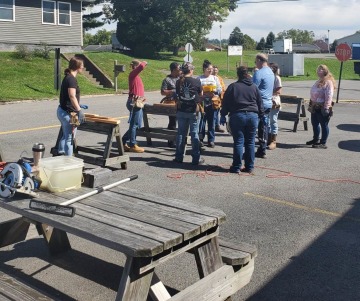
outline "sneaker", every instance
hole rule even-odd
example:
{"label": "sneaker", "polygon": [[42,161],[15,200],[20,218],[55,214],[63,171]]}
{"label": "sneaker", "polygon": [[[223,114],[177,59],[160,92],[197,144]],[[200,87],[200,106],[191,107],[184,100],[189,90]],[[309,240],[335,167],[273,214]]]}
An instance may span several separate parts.
{"label": "sneaker", "polygon": [[256,151],[255,156],[257,158],[267,159],[266,158],[266,154],[258,151]]}
{"label": "sneaker", "polygon": [[232,165],[229,170],[230,173],[234,173],[239,174],[240,173],[240,169],[236,168],[235,169]]}
{"label": "sneaker", "polygon": [[213,142],[208,142],[207,146],[210,148],[214,148],[215,147],[215,143]]}
{"label": "sneaker", "polygon": [[130,147],[129,152],[139,153],[143,153],[145,151],[144,148],[142,148],[135,144],[134,146]]}
{"label": "sneaker", "polygon": [[183,163],[183,160],[175,158],[174,157],[173,162],[179,163]]}
{"label": "sneaker", "polygon": [[203,165],[205,162],[206,161],[202,158],[200,158],[198,162],[192,162],[192,165]]}
{"label": "sneaker", "polygon": [[242,167],[240,171],[244,173],[248,173],[250,175],[254,175],[254,174],[253,170],[249,170],[244,167],[243,168]]}
{"label": "sneaker", "polygon": [[130,148],[128,144],[124,144],[123,147],[124,147],[124,151],[126,152],[130,152]]}
{"label": "sneaker", "polygon": [[221,129],[220,126],[216,126],[215,128],[215,132],[224,133],[225,133],[225,130]]}
{"label": "sneaker", "polygon": [[319,140],[315,139],[313,139],[311,140],[306,142],[306,145],[310,145],[319,144]]}
{"label": "sneaker", "polygon": [[327,149],[327,148],[326,144],[315,143],[317,144],[313,144],[312,147],[314,148],[323,149]]}

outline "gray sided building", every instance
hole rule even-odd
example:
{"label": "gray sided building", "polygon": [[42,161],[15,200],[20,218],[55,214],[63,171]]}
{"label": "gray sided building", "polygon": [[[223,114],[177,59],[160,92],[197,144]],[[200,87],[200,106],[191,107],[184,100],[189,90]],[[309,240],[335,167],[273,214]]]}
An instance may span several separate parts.
{"label": "gray sided building", "polygon": [[22,44],[26,45],[30,48],[34,48],[43,44],[61,48],[61,52],[76,52],[81,50],[83,39],[82,16],[82,2],[92,2],[95,0],[64,0],[60,1],[48,0],[0,0],[0,51],[10,51],[14,50],[16,46]]}

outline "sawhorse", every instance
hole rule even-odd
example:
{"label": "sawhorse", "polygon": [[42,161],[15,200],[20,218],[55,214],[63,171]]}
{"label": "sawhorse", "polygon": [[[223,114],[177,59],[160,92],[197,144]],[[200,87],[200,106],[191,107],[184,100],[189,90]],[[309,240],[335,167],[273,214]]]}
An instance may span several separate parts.
{"label": "sawhorse", "polygon": [[[85,163],[96,165],[103,167],[114,165],[120,163],[122,169],[126,169],[129,156],[124,154],[124,149],[120,134],[120,120],[114,119],[115,118],[102,117],[97,115],[85,114],[86,121],[77,127],[77,131],[84,131],[107,135],[107,138],[104,146],[79,146],[74,139],[74,155],[79,158],[83,159]],[[56,146],[51,149],[51,154],[57,155],[57,147],[62,135],[61,127],[60,129],[56,144]],[[116,152],[112,151],[113,138],[115,138],[116,144]]]}

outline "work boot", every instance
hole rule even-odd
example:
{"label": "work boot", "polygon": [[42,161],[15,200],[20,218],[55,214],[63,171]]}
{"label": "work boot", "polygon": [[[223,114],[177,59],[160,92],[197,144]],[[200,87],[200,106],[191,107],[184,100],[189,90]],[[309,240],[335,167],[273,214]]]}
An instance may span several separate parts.
{"label": "work boot", "polygon": [[306,145],[310,145],[319,144],[320,140],[318,139],[313,139],[311,140],[306,142]]}
{"label": "work boot", "polygon": [[276,134],[272,134],[271,137],[270,143],[268,148],[269,150],[273,150],[276,149],[276,139],[277,135]]}
{"label": "work boot", "polygon": [[139,153],[143,153],[145,151],[144,148],[142,148],[135,144],[134,146],[130,147],[130,151],[129,149],[130,152]]}
{"label": "work boot", "polygon": [[225,130],[221,129],[219,125],[215,126],[215,132],[224,133],[225,133]]}
{"label": "work boot", "polygon": [[265,153],[258,149],[255,154],[255,157],[258,158],[266,159],[266,153]]}
{"label": "work boot", "polygon": [[124,144],[124,151],[126,152],[130,152],[130,146],[128,144]]}

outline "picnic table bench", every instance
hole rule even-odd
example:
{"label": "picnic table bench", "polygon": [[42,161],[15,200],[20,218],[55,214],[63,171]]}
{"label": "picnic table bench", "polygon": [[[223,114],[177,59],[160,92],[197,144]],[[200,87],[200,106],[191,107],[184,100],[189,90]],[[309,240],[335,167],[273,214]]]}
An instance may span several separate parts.
{"label": "picnic table bench", "polygon": [[[250,245],[219,239],[219,226],[225,222],[226,215],[220,210],[170,198],[163,198],[121,186],[108,190],[73,204],[77,213],[73,218],[29,210],[29,197],[16,195],[11,199],[0,199],[0,206],[15,213],[20,214],[20,218],[0,225],[0,234],[5,239],[0,240],[0,248],[23,239],[29,223],[34,223],[40,233],[44,236],[51,254],[60,254],[72,248],[66,233],[84,238],[89,241],[115,250],[125,254],[127,258],[125,263],[116,298],[117,301],[146,300],[149,295],[155,301],[176,300],[186,301],[231,300],[230,296],[249,282],[254,269],[254,259],[257,254],[256,248]],[[155,268],[171,259],[175,259],[184,252],[189,252],[195,255],[196,267],[201,279],[172,297],[155,272]],[[52,194],[41,191],[38,199],[59,203],[90,191],[84,187],[82,189]]]}
{"label": "picnic table bench", "polygon": [[[308,127],[307,122],[309,121],[309,117],[306,116],[305,100],[302,98],[296,96],[288,95],[280,95],[282,106],[282,107],[279,113],[278,119],[281,120],[291,121],[294,122],[293,131],[293,132],[297,132],[297,129],[299,122],[303,122],[304,130],[308,131]],[[290,111],[285,109],[288,107],[286,106],[287,104],[294,105],[295,105],[295,111],[295,112]]]}

